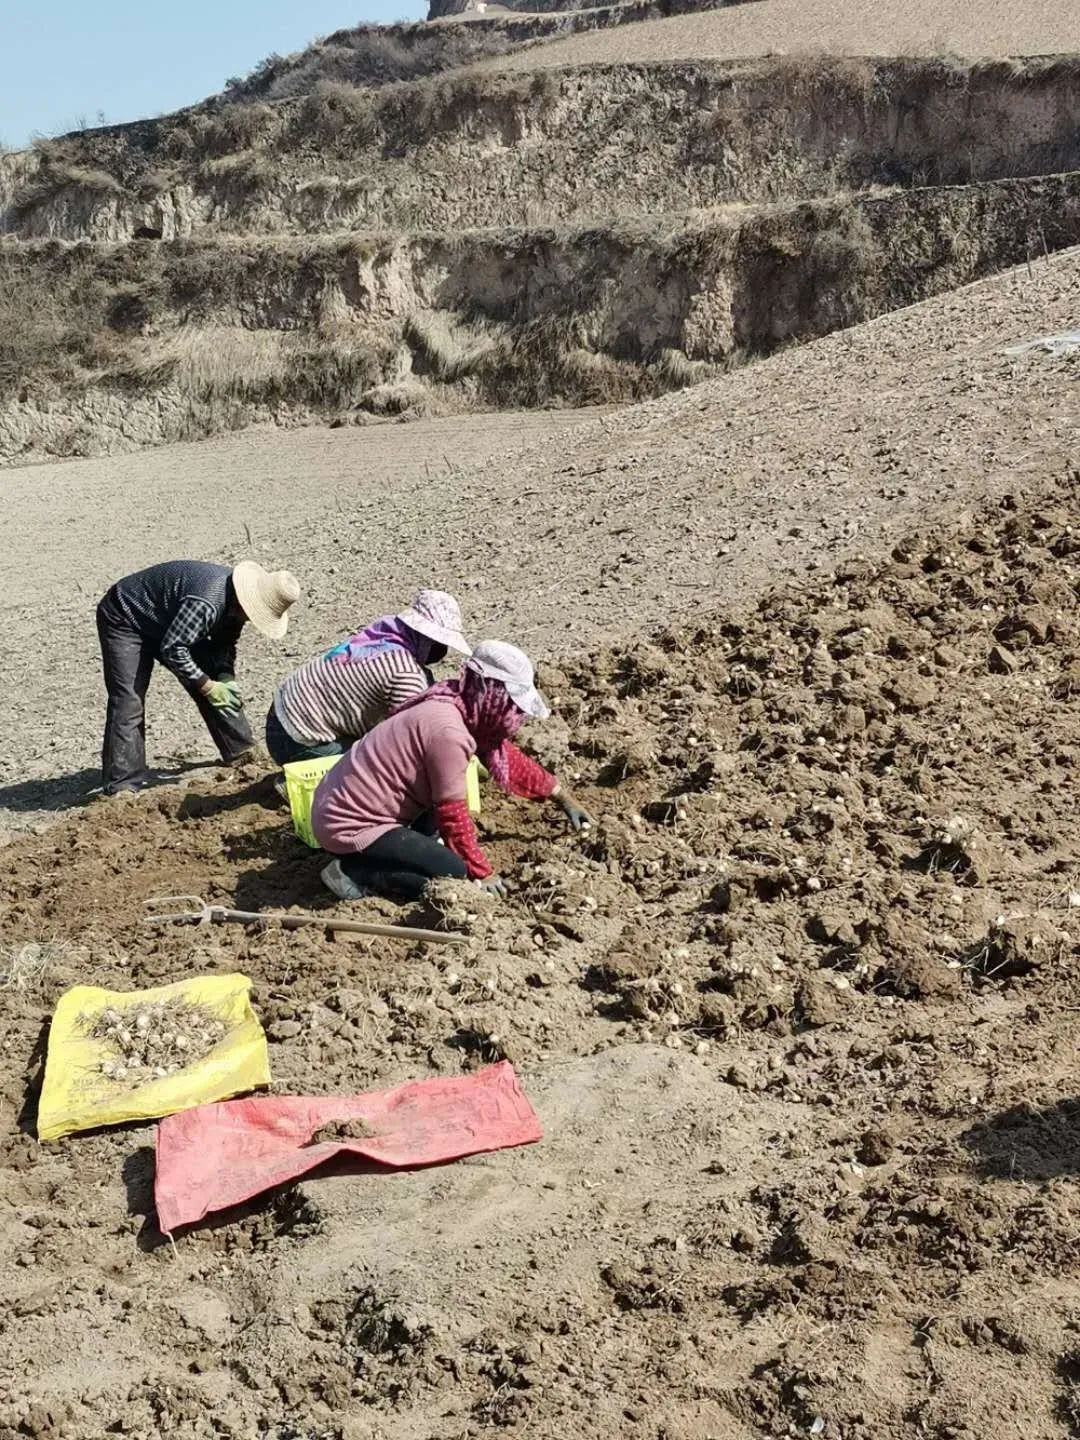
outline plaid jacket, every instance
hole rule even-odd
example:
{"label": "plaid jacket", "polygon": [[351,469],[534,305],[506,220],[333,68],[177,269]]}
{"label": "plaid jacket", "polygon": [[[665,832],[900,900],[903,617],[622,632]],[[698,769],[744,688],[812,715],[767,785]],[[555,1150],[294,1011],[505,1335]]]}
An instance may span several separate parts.
{"label": "plaid jacket", "polygon": [[123,616],[139,633],[155,643],[159,660],[189,686],[200,687],[211,670],[213,679],[234,673],[236,645],[245,620],[232,592],[230,568],[199,561],[171,561],[137,572],[115,583],[110,594]]}

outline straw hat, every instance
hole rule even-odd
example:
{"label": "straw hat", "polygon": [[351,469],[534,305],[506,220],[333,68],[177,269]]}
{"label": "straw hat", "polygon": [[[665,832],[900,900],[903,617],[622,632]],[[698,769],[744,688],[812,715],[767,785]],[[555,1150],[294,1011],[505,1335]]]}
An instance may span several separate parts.
{"label": "straw hat", "polygon": [[232,580],[237,599],[247,618],[261,634],[271,639],[280,639],[286,634],[288,623],[288,609],[300,598],[301,590],[298,580],[288,571],[268,572],[254,561],[242,561],[232,570]]}
{"label": "straw hat", "polygon": [[533,718],[546,719],[550,714],[550,709],[534,683],[534,668],[528,657],[519,649],[505,642],[485,641],[476,647],[464,668],[502,683],[518,708]]}
{"label": "straw hat", "polygon": [[412,607],[401,612],[396,618],[435,643],[444,645],[466,655],[472,654],[472,648],[464,636],[462,616],[458,602],[449,593],[428,589],[418,592]]}

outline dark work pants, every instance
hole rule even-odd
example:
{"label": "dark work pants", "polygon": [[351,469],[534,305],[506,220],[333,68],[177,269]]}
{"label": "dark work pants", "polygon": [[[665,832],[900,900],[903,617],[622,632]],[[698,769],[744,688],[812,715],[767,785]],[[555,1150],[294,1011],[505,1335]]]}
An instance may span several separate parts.
{"label": "dark work pants", "polygon": [[[145,697],[150,683],[156,655],[156,644],[136,631],[106,598],[97,608],[97,623],[108,701],[102,759],[103,785],[106,795],[136,786],[146,778],[145,731]],[[255,743],[244,711],[228,714],[214,708],[204,696],[186,686],[187,693],[193,698],[223,760],[230,763]],[[233,655],[209,642],[191,649],[196,662],[212,680],[232,678]]]}
{"label": "dark work pants", "polygon": [[[440,877],[467,878],[467,869],[462,859],[421,829],[397,827],[382,836],[358,854],[339,857],[342,870],[357,884],[389,897],[410,900],[420,900],[429,880]],[[426,829],[432,826],[430,817],[424,815],[416,824]]]}
{"label": "dark work pants", "polygon": [[265,729],[265,742],[270,755],[279,766],[313,759],[345,754],[354,742],[351,737],[322,744],[304,745],[294,740],[281,723],[272,704],[267,715]]}

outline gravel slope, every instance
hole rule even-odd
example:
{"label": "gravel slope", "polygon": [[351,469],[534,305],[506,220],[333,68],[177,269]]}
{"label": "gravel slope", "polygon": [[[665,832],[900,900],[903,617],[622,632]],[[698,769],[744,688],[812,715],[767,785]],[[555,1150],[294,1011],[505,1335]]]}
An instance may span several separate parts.
{"label": "gravel slope", "polygon": [[595,31],[526,50],[509,61],[487,62],[500,68],[535,69],[565,65],[622,63],[649,60],[735,58],[767,54],[826,53],[912,55],[953,53],[969,57],[1063,53],[1075,50],[1080,39],[1080,20],[1074,0],[1030,0],[1018,5],[995,0],[976,5],[960,0],[910,0],[904,4],[883,5],[872,0],[759,0],[710,12]]}

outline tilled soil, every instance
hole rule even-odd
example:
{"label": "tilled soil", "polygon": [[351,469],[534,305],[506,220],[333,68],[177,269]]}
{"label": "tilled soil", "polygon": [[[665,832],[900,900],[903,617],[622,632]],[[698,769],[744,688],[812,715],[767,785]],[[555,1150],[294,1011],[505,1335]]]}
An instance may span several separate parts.
{"label": "tilled soil", "polygon": [[[276,683],[295,665],[427,584],[450,589],[462,599],[469,636],[510,638],[542,659],[745,598],[771,581],[858,553],[879,554],[923,514],[943,519],[988,494],[1036,488],[1069,465],[1080,439],[1076,356],[1008,355],[1005,348],[1075,326],[1080,252],[1071,251],[824,339],[658,401],[580,422],[555,414],[492,416],[365,430],[249,435],[115,459],[42,467],[5,474],[4,639],[0,673],[0,836],[38,825],[80,801],[96,784],[104,699],[93,614],[95,602],[115,577],[178,553],[231,562],[247,554],[295,570],[306,588],[285,642],[275,645],[244,637],[238,677],[258,731]],[[165,674],[152,684],[148,709],[151,763],[204,759],[208,743],[196,713]]]}
{"label": "tilled soil", "polygon": [[[4,1163],[0,1220],[0,1436],[356,1437],[600,1436],[978,1440],[1075,1435],[1080,1424],[1080,1115],[1075,1066],[1080,887],[1074,784],[1080,680],[1080,486],[1064,479],[1039,501],[1005,497],[955,528],[939,524],[899,541],[886,563],[853,562],[732,609],[548,668],[542,680],[560,705],[530,741],[582,793],[598,823],[572,838],[544,811],[496,800],[485,814],[486,843],[513,888],[505,905],[463,888],[413,916],[367,901],[349,913],[465,924],[470,944],[460,951],[225,927],[154,934],[137,927],[146,896],[190,890],[246,908],[328,907],[316,857],[294,839],[267,777],[252,771],[90,809],[6,850],[0,945],[52,939],[52,967],[24,988],[9,987],[0,1061]],[[191,973],[241,969],[252,976],[280,1093],[351,1093],[511,1057],[546,1126],[542,1144],[412,1175],[361,1174],[343,1165],[164,1245],[153,1224],[151,1128],[104,1132],[39,1149],[31,1134],[45,1023],[59,991],[78,980],[131,988]]]}

